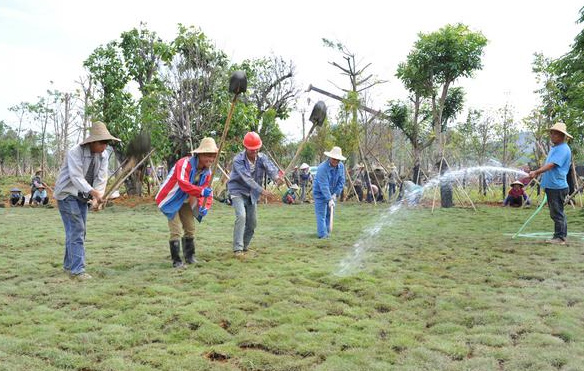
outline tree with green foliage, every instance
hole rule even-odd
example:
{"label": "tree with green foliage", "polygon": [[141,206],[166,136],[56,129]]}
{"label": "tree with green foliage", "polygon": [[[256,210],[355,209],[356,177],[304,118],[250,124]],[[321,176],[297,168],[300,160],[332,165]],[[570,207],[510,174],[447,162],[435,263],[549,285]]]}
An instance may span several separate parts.
{"label": "tree with green foliage", "polygon": [[[135,119],[137,115],[137,108],[131,93],[126,89],[131,79],[127,71],[117,41],[112,41],[104,46],[98,46],[84,62],[84,66],[88,71],[96,92],[88,108],[91,121],[99,120],[106,123],[111,133],[122,140],[120,146],[128,143],[133,137],[136,128]],[[116,156],[123,156],[123,152],[120,147],[116,152]],[[123,161],[123,157],[117,159]]]}
{"label": "tree with green foliage", "polygon": [[[538,66],[537,62],[537,58],[544,58],[536,55],[536,63],[534,69],[544,73],[551,78],[544,85],[540,93],[544,102],[544,108],[547,109],[547,113],[553,121],[563,121],[567,126],[568,131],[573,135],[575,143],[584,144],[584,29],[575,38],[571,50],[561,57],[552,61],[547,60]],[[584,6],[579,11],[579,16],[578,23],[584,24]]]}
{"label": "tree with green foliage", "polygon": [[224,52],[216,48],[212,41],[199,29],[179,24],[177,35],[171,43],[174,53],[173,58],[163,72],[166,88],[168,93],[165,97],[165,105],[169,113],[165,122],[167,134],[170,140],[164,152],[167,157],[167,163],[172,163],[194,148],[194,144],[198,142],[204,137],[222,131],[222,125],[228,112],[230,99],[226,88],[228,79],[229,60]]}
{"label": "tree with green foliage", "polygon": [[[418,184],[421,184],[420,168],[422,151],[430,146],[435,140],[433,133],[432,108],[427,100],[423,99],[419,92],[415,90],[411,92],[409,105],[407,102],[394,100],[389,102],[386,113],[391,119],[391,125],[401,131],[408,139],[412,147],[412,181]],[[462,109],[464,101],[464,92],[461,87],[451,88],[445,103],[444,113],[441,118],[445,127],[448,121],[455,118]],[[412,83],[406,80],[406,84]]]}
{"label": "tree with green foliage", "polygon": [[[466,120],[458,125],[458,131],[461,136],[461,147],[468,160],[475,161],[480,166],[485,165],[487,161],[489,153],[493,151],[493,143],[492,139],[495,137],[494,124],[495,119],[490,113],[483,110],[473,109],[469,109]],[[481,174],[479,181],[479,190],[485,197],[487,193],[487,184],[485,174]]]}
{"label": "tree with green foliage", "polygon": [[533,153],[531,156],[532,162],[530,167],[538,168],[543,164],[549,150],[550,145],[548,133],[550,127],[549,122],[542,113],[542,108],[540,107],[531,111],[529,115],[523,119],[523,124],[529,131],[533,137],[534,143]]}
{"label": "tree with green foliage", "polygon": [[281,154],[284,136],[278,125],[278,121],[288,118],[291,110],[295,106],[300,90],[295,83],[295,69],[293,63],[284,61],[282,57],[273,56],[247,60],[233,67],[245,71],[248,79],[248,90],[246,94],[246,105],[251,105],[250,110],[255,111],[255,117],[249,124],[247,130],[255,131],[259,133],[266,148],[271,150],[275,153]]}
{"label": "tree with green foliage", "polygon": [[446,129],[446,122],[443,118],[447,104],[448,93],[454,82],[461,77],[472,77],[475,71],[483,68],[481,59],[487,40],[481,33],[471,31],[468,26],[461,24],[447,25],[435,32],[426,34],[420,33],[419,38],[415,43],[413,49],[407,57],[406,62],[400,63],[396,75],[403,82],[407,89],[419,99],[426,98],[430,100],[435,139],[438,140],[438,150],[441,156],[443,145],[441,135]]}
{"label": "tree with green foliage", "polygon": [[[455,115],[457,110],[453,108],[458,104],[458,112],[462,107],[463,96],[462,91],[450,95],[452,102],[448,103],[449,92],[454,82],[461,77],[472,77],[474,72],[482,68],[481,59],[487,40],[480,32],[472,32],[467,25],[460,24],[447,25],[435,32],[426,34],[420,33],[412,51],[408,54],[406,62],[400,63],[396,75],[404,84],[414,97],[414,115],[418,114],[422,99],[430,100],[434,136],[438,143],[436,147],[436,158],[441,172],[447,171],[446,167],[442,166],[444,158],[444,143],[442,134],[446,129],[449,115]],[[449,184],[445,184],[441,189],[441,201],[444,208],[452,205],[452,192]],[[448,114],[446,106],[452,104],[453,111]]]}
{"label": "tree with green foliage", "polygon": [[18,162],[17,155],[19,152],[19,139],[17,133],[2,120],[0,123],[0,174],[4,175],[9,173],[9,169],[13,167],[18,169]]}
{"label": "tree with green foliage", "polygon": [[[166,89],[159,75],[161,64],[169,61],[172,56],[171,48],[158,37],[156,33],[147,29],[142,23],[139,28],[122,33],[119,41],[112,41],[105,45],[97,48],[84,63],[98,92],[89,108],[93,120],[101,120],[106,122],[111,133],[123,141],[114,148],[118,162],[123,162],[127,156],[126,149],[128,145],[139,133],[144,132],[155,143],[164,143],[167,139],[165,128],[162,124],[166,118],[167,112],[163,105]],[[137,172],[125,182],[129,194],[141,194],[141,173]],[[132,82],[137,84],[140,96],[136,98],[130,93],[129,86]]]}

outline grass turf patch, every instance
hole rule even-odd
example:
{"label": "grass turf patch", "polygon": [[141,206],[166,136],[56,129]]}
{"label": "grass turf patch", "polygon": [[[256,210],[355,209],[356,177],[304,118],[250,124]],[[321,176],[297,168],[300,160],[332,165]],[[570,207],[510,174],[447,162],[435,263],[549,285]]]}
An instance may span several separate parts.
{"label": "grass turf patch", "polygon": [[[0,369],[13,370],[48,369],[122,370],[221,369],[269,370],[420,369],[579,369],[584,362],[584,286],[581,279],[584,268],[583,241],[572,237],[568,246],[545,245],[538,238],[510,238],[533,211],[480,206],[477,212],[466,209],[406,209],[391,214],[383,203],[378,206],[340,203],[336,210],[334,231],[330,240],[317,240],[312,205],[260,205],[258,227],[251,247],[256,251],[243,261],[232,258],[233,209],[217,204],[197,228],[196,257],[203,262],[183,270],[171,269],[166,219],[151,204],[130,208],[114,206],[88,216],[87,270],[95,279],[83,283],[72,281],[61,269],[64,235],[58,209],[0,208]],[[552,230],[552,222],[543,211],[524,233]],[[581,211],[568,209],[569,229],[574,230],[584,221]]]}

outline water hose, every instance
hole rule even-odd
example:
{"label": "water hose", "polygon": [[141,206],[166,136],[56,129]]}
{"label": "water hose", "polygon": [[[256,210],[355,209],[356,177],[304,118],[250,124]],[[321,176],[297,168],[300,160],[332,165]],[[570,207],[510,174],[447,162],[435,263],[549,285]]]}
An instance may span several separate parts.
{"label": "water hose", "polygon": [[538,207],[534,212],[521,227],[512,237],[512,239],[515,239],[523,230],[538,213],[540,212],[547,200],[547,194],[544,194],[544,197],[542,201]]}

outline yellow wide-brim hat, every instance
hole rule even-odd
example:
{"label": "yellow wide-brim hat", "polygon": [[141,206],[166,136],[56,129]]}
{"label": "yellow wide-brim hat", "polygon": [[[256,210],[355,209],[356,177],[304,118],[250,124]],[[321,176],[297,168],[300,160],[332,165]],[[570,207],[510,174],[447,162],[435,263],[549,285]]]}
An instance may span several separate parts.
{"label": "yellow wide-brim hat", "polygon": [[564,134],[569,138],[571,139],[574,137],[567,132],[565,123],[561,122],[558,122],[552,126],[549,130],[552,131],[552,130],[560,132]]}
{"label": "yellow wide-brim hat", "polygon": [[206,137],[202,139],[200,144],[198,148],[194,149],[191,153],[218,153],[219,150],[214,139],[210,137]]}
{"label": "yellow wide-brim hat", "polygon": [[115,141],[120,142],[121,140],[111,135],[106,126],[103,122],[97,121],[92,124],[92,126],[90,129],[90,135],[80,144],[82,145],[87,144],[92,142],[105,141]]}

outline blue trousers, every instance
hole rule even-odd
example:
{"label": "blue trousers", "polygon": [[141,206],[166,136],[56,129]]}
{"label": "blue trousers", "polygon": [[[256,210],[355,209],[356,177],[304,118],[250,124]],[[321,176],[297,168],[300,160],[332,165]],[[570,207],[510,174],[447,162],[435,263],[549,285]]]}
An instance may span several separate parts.
{"label": "blue trousers", "polygon": [[244,251],[248,250],[249,245],[254,234],[257,223],[257,203],[254,203],[249,196],[232,196],[232,205],[235,211],[236,220],[235,221],[233,237],[233,251]]}
{"label": "blue trousers", "polygon": [[330,233],[329,227],[330,225],[330,210],[328,206],[328,201],[320,199],[316,199],[314,200],[317,230],[317,234],[319,238],[326,238]]}
{"label": "blue trousers", "polygon": [[58,206],[65,230],[66,239],[65,240],[65,251],[63,265],[64,269],[70,271],[72,275],[77,275],[85,272],[85,251],[84,244],[86,233],[86,225],[88,206],[87,202],[81,201],[71,195],[63,200],[58,200]]}
{"label": "blue trousers", "polygon": [[567,218],[564,212],[564,201],[569,192],[568,187],[564,189],[545,189],[547,197],[547,201],[550,212],[550,216],[554,223],[554,234],[553,238],[558,238],[566,241],[567,233]]}

